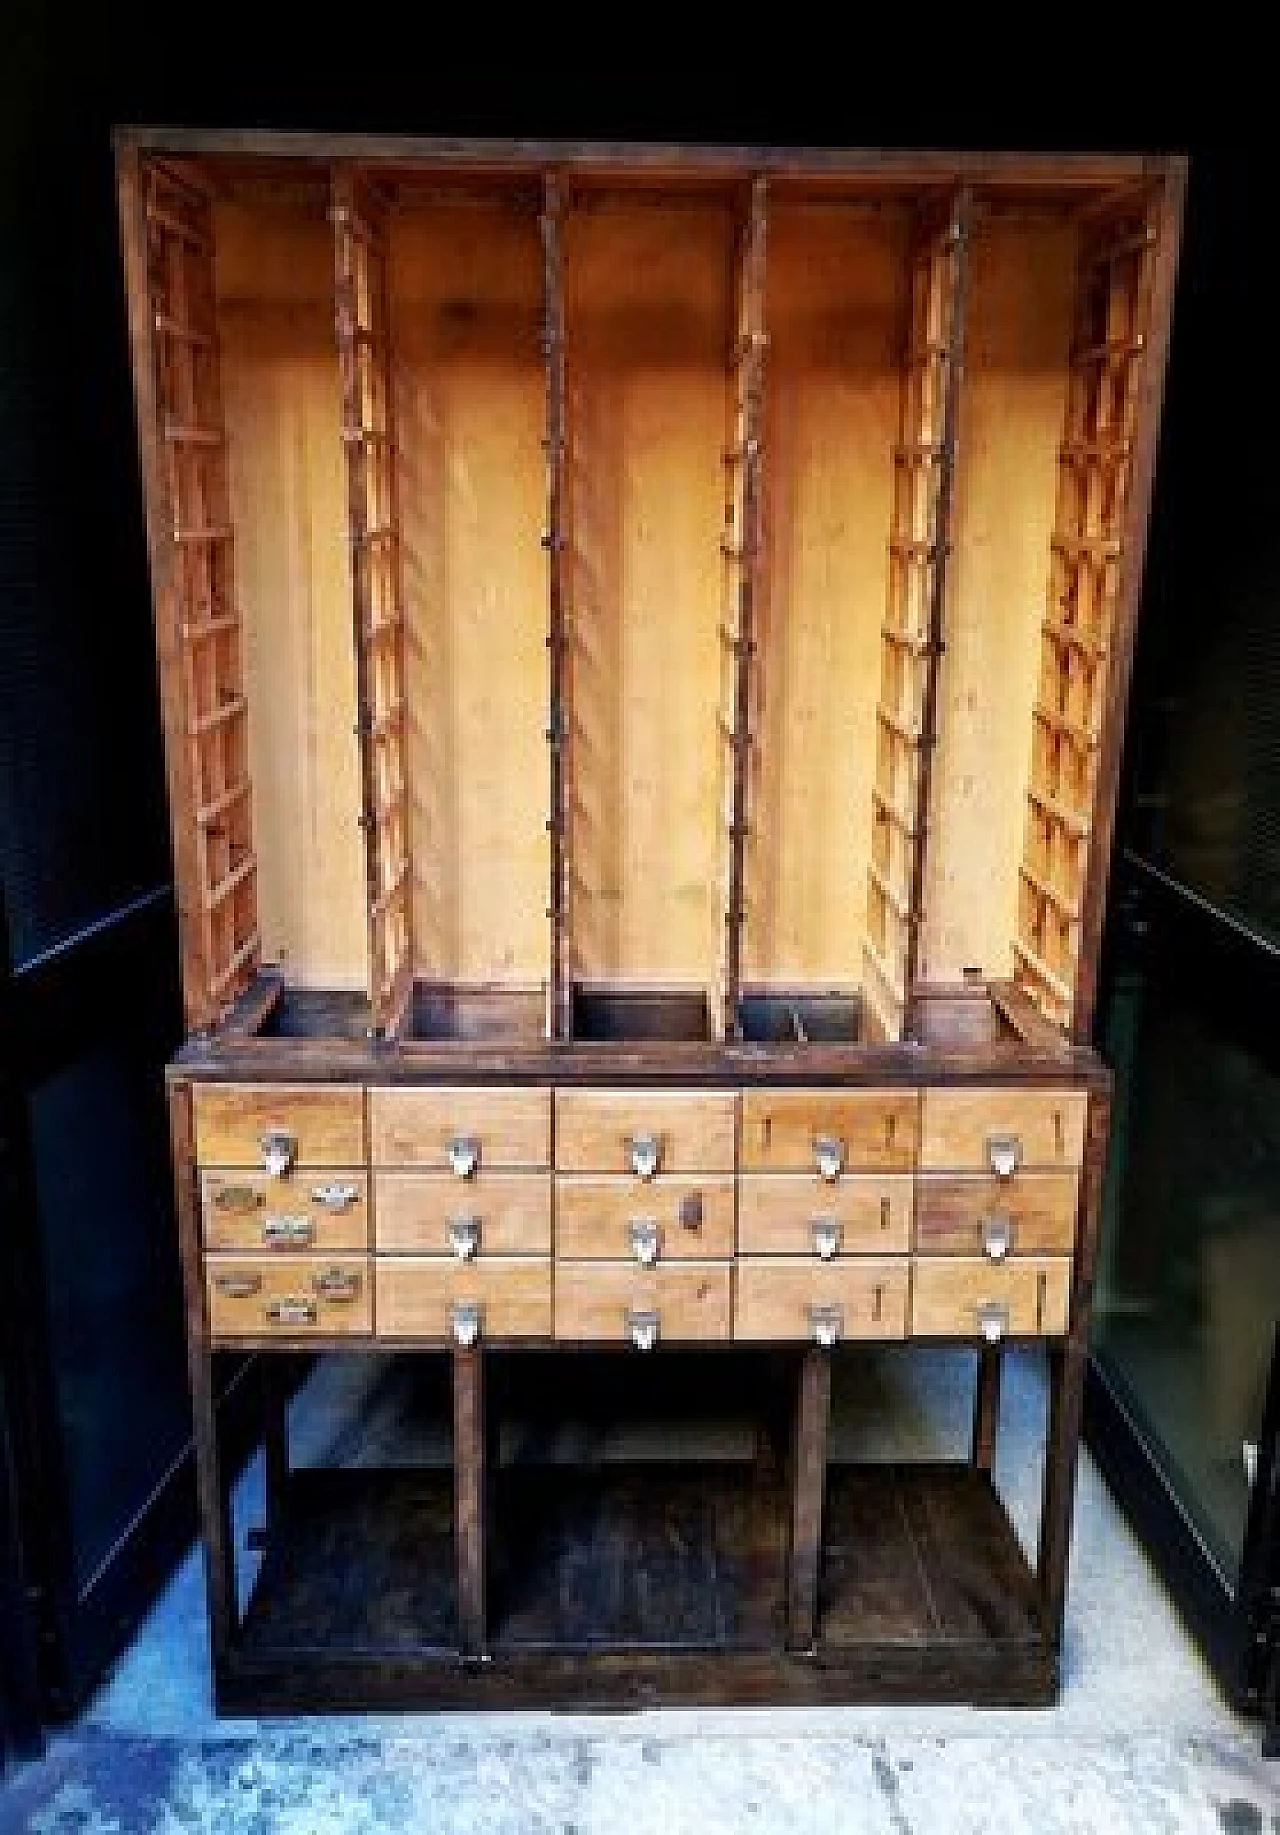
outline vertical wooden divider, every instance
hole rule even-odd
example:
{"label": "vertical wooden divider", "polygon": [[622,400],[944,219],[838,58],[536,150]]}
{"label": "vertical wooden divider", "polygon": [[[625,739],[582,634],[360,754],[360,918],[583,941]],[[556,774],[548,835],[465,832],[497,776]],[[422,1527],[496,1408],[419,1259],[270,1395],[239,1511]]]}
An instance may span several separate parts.
{"label": "vertical wooden divider", "polygon": [[967,186],[956,195],[940,229],[929,225],[916,234],[910,260],[908,321],[901,387],[900,434],[893,456],[894,478],[887,609],[883,628],[866,938],[864,946],[864,996],[870,1033],[895,1041],[902,1036],[917,973],[927,833],[950,544],[973,203]]}
{"label": "vertical wooden divider", "polygon": [[407,741],[405,641],[391,372],[385,205],[354,172],[337,167],[331,181],[331,216],[335,238],[335,313],[342,396],[342,436],[346,460],[362,805],[360,815],[365,850],[371,1026],[376,1037],[397,1037],[411,1014],[414,975]]}
{"label": "vertical wooden divider", "polygon": [[569,702],[565,508],[566,402],[563,204],[559,181],[549,173],[544,179],[540,223],[543,257],[543,322],[542,345],[546,395],[545,446],[547,473],[547,510],[543,542],[547,555],[549,699],[546,735],[549,749],[550,927],[550,960],[546,1030],[548,1038],[569,1039],[572,1029],[571,892],[569,794],[572,742]]}
{"label": "vertical wooden divider", "polygon": [[766,180],[753,179],[746,214],[735,238],[732,282],[733,326],[728,368],[732,389],[729,438],[724,453],[727,497],[721,549],[725,565],[725,611],[721,629],[722,657],[719,729],[724,752],[723,820],[725,833],[722,948],[714,1017],[716,1036],[724,1040],[737,1034],[746,909],[745,876],[754,737],[751,727],[755,635],[763,578],[763,440],[767,202]]}
{"label": "vertical wooden divider", "polygon": [[185,1002],[188,1020],[195,1029],[215,1023],[252,979],[260,954],[240,618],[237,604],[217,333],[213,218],[209,197],[190,173],[132,157],[121,165],[120,200],[157,627],[157,644],[172,809]]}

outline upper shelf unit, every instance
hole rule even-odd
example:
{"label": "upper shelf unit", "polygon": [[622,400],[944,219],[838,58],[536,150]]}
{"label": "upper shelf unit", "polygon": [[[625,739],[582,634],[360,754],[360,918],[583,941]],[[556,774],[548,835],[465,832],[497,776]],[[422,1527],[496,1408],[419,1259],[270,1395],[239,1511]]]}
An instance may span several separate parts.
{"label": "upper shelf unit", "polygon": [[269,962],[293,989],[327,994],[334,1023],[387,1035],[641,1036],[653,1024],[694,1036],[902,1038],[922,986],[1015,979],[1062,1031],[1088,1035],[1186,169],[1181,162],[340,143],[138,134],[119,137],[119,178],[189,1021],[211,1025]]}

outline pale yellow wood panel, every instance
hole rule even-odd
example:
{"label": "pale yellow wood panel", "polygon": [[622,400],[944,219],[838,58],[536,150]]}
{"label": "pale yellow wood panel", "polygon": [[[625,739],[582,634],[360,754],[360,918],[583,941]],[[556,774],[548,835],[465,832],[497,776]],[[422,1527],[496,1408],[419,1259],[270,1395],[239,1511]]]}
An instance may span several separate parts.
{"label": "pale yellow wood panel", "polygon": [[[563,1089],[556,1092],[556,1166],[561,1171],[633,1174],[637,1154],[643,1160],[651,1142],[656,1146],[656,1171],[733,1172],[735,1165],[737,1098],[733,1092],[634,1089],[621,1090]],[[639,1176],[632,1181],[641,1188],[648,1180]]]}
{"label": "pale yellow wood panel", "polygon": [[474,1256],[551,1254],[551,1175],[479,1172],[465,1180],[441,1173],[379,1174],[374,1184],[375,1243],[378,1251],[454,1255],[454,1230],[458,1226],[474,1229]]}
{"label": "pale yellow wood panel", "polygon": [[377,1338],[424,1338],[447,1340],[453,1337],[453,1308],[460,1304],[479,1308],[479,1339],[549,1337],[553,1326],[550,1261],[532,1258],[492,1259],[470,1262],[422,1257],[378,1256],[375,1261],[376,1297],[374,1302]]}
{"label": "pale yellow wood panel", "polygon": [[817,1172],[820,1151],[825,1153],[829,1144],[836,1154],[840,1172],[910,1171],[914,1166],[919,1128],[919,1092],[912,1090],[773,1089],[755,1088],[743,1091],[742,1162],[744,1169],[778,1172]]}
{"label": "pale yellow wood panel", "polygon": [[458,1186],[470,1184],[466,1163],[474,1157],[473,1170],[546,1166],[550,1161],[551,1093],[547,1088],[499,1088],[439,1086],[388,1086],[369,1089],[371,1150],[374,1166],[408,1166],[454,1173],[453,1155],[461,1154]]}
{"label": "pale yellow wood panel", "polygon": [[1036,693],[1054,514],[1057,451],[1063,432],[1076,234],[1061,221],[1001,218],[998,214],[979,218],[972,249],[954,522],[939,690],[939,738],[933,771],[921,947],[922,977],[956,981],[968,966],[994,978],[1010,976],[1031,740],[1031,710]]}
{"label": "pale yellow wood panel", "polygon": [[202,1240],[207,1250],[272,1250],[283,1254],[310,1248],[326,1253],[367,1249],[369,1245],[368,1181],[364,1171],[345,1168],[320,1173],[296,1172],[282,1178],[246,1171],[202,1173]]}
{"label": "pale yellow wood panel", "polygon": [[1069,1321],[1071,1258],[1028,1258],[996,1264],[981,1258],[938,1258],[916,1258],[912,1270],[911,1336],[985,1336],[984,1323],[989,1319],[994,1336],[1059,1336],[1066,1332]]}
{"label": "pale yellow wood panel", "polygon": [[192,1088],[196,1157],[203,1167],[265,1167],[264,1135],[279,1134],[288,1138],[281,1145],[289,1164],[305,1167],[345,1168],[365,1160],[364,1091],[359,1087],[324,1085],[261,1085],[197,1084]]}
{"label": "pale yellow wood panel", "polygon": [[656,1231],[656,1260],[731,1258],[735,1245],[735,1186],[733,1178],[707,1179],[660,1175],[645,1183],[631,1178],[560,1177],[555,1182],[555,1248],[557,1257],[569,1259],[639,1259],[634,1232]]}
{"label": "pale yellow wood panel", "polygon": [[321,213],[221,204],[215,210],[219,333],[238,605],[241,612],[262,951],[297,985],[357,988],[367,985],[368,964],[352,616],[339,376],[334,330],[332,230]]}
{"label": "pale yellow wood panel", "polygon": [[906,1330],[908,1291],[908,1263],[905,1257],[898,1260],[859,1259],[834,1264],[778,1257],[764,1260],[740,1259],[735,1272],[734,1338],[745,1340],[813,1341],[818,1335],[817,1308],[824,1328],[832,1332],[833,1340],[903,1338]]}
{"label": "pale yellow wood panel", "polygon": [[931,1089],[924,1091],[920,1159],[921,1166],[939,1170],[994,1170],[993,1160],[1012,1154],[1015,1181],[1019,1169],[1078,1167],[1082,1163],[1088,1099],[1085,1091],[1065,1089]]}
{"label": "pale yellow wood panel", "polygon": [[646,1268],[603,1262],[565,1262],[555,1265],[555,1337],[562,1341],[630,1342],[633,1315],[657,1315],[656,1343],[727,1339],[730,1335],[731,1305],[731,1269],[727,1263],[673,1263]]}
{"label": "pale yellow wood panel", "polygon": [[1070,1253],[1075,1243],[1078,1199],[1078,1178],[1076,1172],[1050,1173],[1022,1173],[1007,1181],[988,1175],[951,1176],[937,1173],[922,1174],[917,1181],[915,1245],[918,1252],[958,1255],[988,1252],[987,1243],[1004,1244],[1003,1254]]}
{"label": "pale yellow wood panel", "polygon": [[729,226],[727,213],[702,206],[603,202],[571,212],[566,232],[571,528],[574,963],[582,977],[681,981],[713,987],[722,939],[720,906],[720,750],[716,719],[723,562],[719,547],[725,502],[722,462],[727,408]]}
{"label": "pale yellow wood panel", "polygon": [[373,1320],[369,1257],[365,1256],[275,1255],[216,1255],[206,1258],[206,1290],[209,1330],[214,1339],[261,1336],[302,1337],[319,1334],[368,1335]]}
{"label": "pale yellow wood panel", "polygon": [[834,1239],[834,1256],[903,1252],[910,1247],[913,1206],[913,1179],[909,1173],[882,1177],[846,1176],[831,1184],[814,1174],[744,1174],[739,1181],[738,1244],[743,1255],[818,1255],[818,1244],[828,1245]]}
{"label": "pale yellow wood panel", "polygon": [[892,499],[892,450],[898,422],[897,342],[905,231],[900,218],[841,209],[778,205],[770,210],[767,280],[765,594],[757,613],[759,630],[753,727],[758,732],[747,855],[746,972],[751,978],[846,983],[860,980],[875,754],[880,632],[887,594],[887,545]]}
{"label": "pale yellow wood panel", "polygon": [[392,215],[389,262],[406,612],[415,943],[419,972],[426,977],[539,983],[548,975],[547,587],[541,536],[545,525],[544,386],[540,343],[541,257],[536,216],[525,208],[478,202],[409,209]]}

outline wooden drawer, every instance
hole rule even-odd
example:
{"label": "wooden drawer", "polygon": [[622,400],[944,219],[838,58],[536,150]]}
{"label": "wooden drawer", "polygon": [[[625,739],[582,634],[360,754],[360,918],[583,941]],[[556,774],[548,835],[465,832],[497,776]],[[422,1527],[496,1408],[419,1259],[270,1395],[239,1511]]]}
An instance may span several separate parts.
{"label": "wooden drawer", "polygon": [[734,1172],[737,1094],[728,1092],[633,1089],[617,1090],[575,1089],[556,1091],[556,1163],[558,1170],[636,1175],[637,1167],[652,1164],[655,1172]]}
{"label": "wooden drawer", "polygon": [[211,1250],[294,1252],[313,1249],[325,1254],[369,1248],[368,1177],[362,1170],[334,1169],[320,1173],[296,1172],[279,1179],[255,1172],[205,1172],[201,1177],[204,1248]]}
{"label": "wooden drawer", "polygon": [[473,1157],[476,1169],[547,1167],[550,1162],[551,1092],[545,1088],[428,1087],[375,1087],[370,1090],[370,1127],[372,1159],[375,1166],[407,1166],[444,1171],[462,1179]]}
{"label": "wooden drawer", "polygon": [[826,1264],[806,1258],[781,1257],[761,1260],[743,1259],[737,1264],[733,1336],[738,1340],[836,1343],[856,1339],[902,1339],[907,1329],[909,1266],[906,1257],[892,1259],[861,1258]]}
{"label": "wooden drawer", "polygon": [[205,1266],[209,1329],[214,1338],[327,1335],[368,1335],[373,1317],[369,1257],[357,1256],[298,1255],[285,1257],[269,1252],[265,1254],[210,1255]]}
{"label": "wooden drawer", "polygon": [[375,1265],[377,1338],[416,1338],[449,1341],[466,1331],[463,1309],[473,1309],[477,1339],[550,1338],[552,1326],[551,1266],[547,1259],[493,1258],[471,1262],[441,1258],[378,1256]]}
{"label": "wooden drawer", "polygon": [[494,1255],[549,1255],[551,1250],[551,1174],[498,1173],[482,1171],[463,1181],[450,1174],[426,1173],[377,1174],[374,1187],[375,1242],[378,1251],[484,1258]]}
{"label": "wooden drawer", "polygon": [[995,1264],[980,1258],[916,1259],[912,1268],[911,1336],[990,1337],[993,1341],[1005,1336],[1060,1336],[1068,1329],[1071,1274],[1071,1258],[1035,1257]]}
{"label": "wooden drawer", "polygon": [[818,1089],[751,1089],[743,1092],[742,1165],[744,1170],[817,1173],[828,1146],[839,1177],[845,1173],[911,1171],[915,1165],[919,1116],[919,1091]]}
{"label": "wooden drawer", "polygon": [[920,1174],[916,1187],[915,1247],[918,1253],[956,1255],[981,1254],[995,1260],[1026,1254],[1070,1254],[1074,1248],[1078,1197],[1077,1173],[1022,1172],[1005,1181],[990,1175]]}
{"label": "wooden drawer", "polygon": [[725,1340],[730,1337],[731,1271],[728,1263],[669,1263],[641,1269],[633,1264],[557,1262],[555,1278],[555,1337],[562,1341],[646,1342],[654,1324],[653,1343]]}
{"label": "wooden drawer", "polygon": [[852,1254],[906,1252],[910,1246],[914,1181],[909,1174],[843,1177],[831,1184],[814,1175],[783,1174],[742,1176],[738,1186],[738,1244],[740,1253],[756,1255],[798,1255],[823,1259],[830,1245],[830,1259]]}
{"label": "wooden drawer", "polygon": [[679,1260],[733,1257],[735,1238],[735,1187],[732,1177],[703,1179],[660,1174],[646,1183],[631,1177],[594,1178],[588,1177],[557,1178],[555,1198],[555,1246],[557,1256],[570,1259],[649,1260]]}
{"label": "wooden drawer", "polygon": [[275,1171],[274,1157],[282,1162],[282,1171],[296,1166],[341,1168],[365,1162],[364,1090],[356,1086],[214,1085],[196,1083],[192,1088],[196,1160],[203,1166],[252,1167]]}
{"label": "wooden drawer", "polygon": [[1085,1091],[1062,1089],[929,1089],[924,1092],[920,1162],[923,1169],[997,1171],[999,1162],[1012,1165],[1014,1170],[1078,1168],[1082,1161],[1088,1097]]}

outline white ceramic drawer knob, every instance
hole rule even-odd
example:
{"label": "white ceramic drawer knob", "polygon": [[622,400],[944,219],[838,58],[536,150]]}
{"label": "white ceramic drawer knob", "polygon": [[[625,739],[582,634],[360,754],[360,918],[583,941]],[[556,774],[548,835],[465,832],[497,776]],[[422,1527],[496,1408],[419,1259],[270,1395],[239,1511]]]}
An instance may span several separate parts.
{"label": "white ceramic drawer knob", "polygon": [[297,1156],[297,1138],[290,1130],[280,1127],[273,1127],[264,1131],[260,1138],[260,1149],[264,1168],[271,1177],[282,1178],[291,1170]]}
{"label": "white ceramic drawer knob", "polygon": [[833,1259],[839,1252],[842,1239],[842,1231],[840,1223],[832,1218],[819,1217],[813,1220],[811,1228],[814,1251],[819,1258],[825,1260]]}
{"label": "white ceramic drawer knob", "polygon": [[828,1304],[814,1304],[809,1307],[809,1320],[812,1339],[821,1348],[832,1348],[840,1341],[843,1330],[843,1316],[841,1307]]}
{"label": "white ceramic drawer knob", "polygon": [[478,1341],[481,1328],[481,1309],[479,1303],[474,1301],[460,1301],[453,1304],[450,1315],[451,1331],[454,1340],[461,1348],[470,1348]]}
{"label": "white ceramic drawer knob", "polygon": [[845,1145],[843,1140],[834,1135],[817,1135],[813,1141],[813,1151],[816,1169],[820,1178],[827,1182],[834,1182],[838,1180],[843,1170],[845,1158]]}
{"label": "white ceramic drawer knob", "polygon": [[452,1172],[459,1178],[471,1178],[477,1170],[480,1162],[480,1143],[476,1137],[468,1135],[454,1135],[448,1142],[447,1155]]}
{"label": "white ceramic drawer knob", "polygon": [[628,1138],[627,1145],[627,1155],[633,1174],[644,1180],[652,1179],[658,1171],[661,1159],[661,1139],[656,1133],[639,1133]]}
{"label": "white ceramic drawer knob", "polygon": [[660,1327],[659,1314],[653,1310],[628,1310],[626,1317],[627,1336],[634,1347],[642,1351],[652,1350],[658,1341]]}
{"label": "white ceramic drawer knob", "polygon": [[629,1229],[630,1244],[633,1256],[640,1264],[651,1265],[657,1261],[660,1251],[660,1233],[657,1221],[649,1219],[635,1219],[630,1222]]}
{"label": "white ceramic drawer knob", "polygon": [[1010,1179],[1018,1170],[1022,1162],[1022,1142],[1017,1134],[1000,1132],[988,1135],[986,1141],[986,1156],[990,1169],[999,1179]]}
{"label": "white ceramic drawer knob", "polygon": [[463,1216],[450,1219],[448,1225],[448,1235],[451,1251],[457,1259],[465,1261],[474,1258],[479,1248],[481,1232],[481,1219],[477,1216]]}
{"label": "white ceramic drawer knob", "polygon": [[1007,1334],[1009,1323],[1009,1314],[1007,1305],[997,1302],[987,1302],[977,1308],[977,1320],[979,1331],[986,1342],[994,1344],[1000,1341]]}
{"label": "white ceramic drawer knob", "polygon": [[998,1262],[1004,1260],[1011,1250],[1013,1239],[1013,1220],[1007,1215],[996,1213],[985,1219],[982,1228],[983,1250],[988,1259]]}

